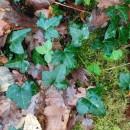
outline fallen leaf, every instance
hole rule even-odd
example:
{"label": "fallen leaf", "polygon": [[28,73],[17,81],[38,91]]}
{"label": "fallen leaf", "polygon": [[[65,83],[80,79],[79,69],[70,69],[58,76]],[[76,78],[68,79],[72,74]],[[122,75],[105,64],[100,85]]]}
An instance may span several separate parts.
{"label": "fallen leaf", "polygon": [[76,83],[77,79],[78,80],[83,84],[86,86],[89,86],[89,82],[88,78],[91,76],[87,71],[86,69],[80,68],[72,72],[72,76]]}
{"label": "fallen leaf", "polygon": [[59,107],[54,104],[45,108],[44,113],[47,119],[47,126],[46,130],[66,130],[67,128],[67,124],[69,117],[70,110],[63,107]]}
{"label": "fallen leaf", "polygon": [[8,62],[8,59],[5,55],[1,55],[0,58],[0,64],[6,64],[4,63]]}
{"label": "fallen leaf", "polygon": [[33,115],[29,113],[29,114],[26,115],[25,122],[23,130],[42,130],[40,125],[36,117]]}
{"label": "fallen leaf", "polygon": [[96,0],[98,3],[97,7],[98,6],[100,8],[108,8],[109,6],[113,6],[121,3],[121,0]]}
{"label": "fallen leaf", "polygon": [[8,68],[1,66],[0,67],[0,92],[4,92],[7,91],[8,87],[12,84],[14,83],[13,77]]}

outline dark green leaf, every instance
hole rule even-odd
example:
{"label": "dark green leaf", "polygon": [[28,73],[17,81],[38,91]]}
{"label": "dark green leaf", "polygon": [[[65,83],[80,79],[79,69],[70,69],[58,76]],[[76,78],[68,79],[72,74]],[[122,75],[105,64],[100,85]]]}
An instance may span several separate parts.
{"label": "dark green leaf", "polygon": [[15,53],[20,54],[24,53],[24,48],[23,50],[22,44],[21,44],[24,39],[31,30],[32,29],[27,28],[29,29],[24,29],[16,31],[14,31],[10,34],[8,42],[10,45],[9,47],[11,51]]}
{"label": "dark green leaf", "polygon": [[130,74],[127,74],[121,73],[119,79],[120,83],[119,81],[119,87],[123,89],[130,89]]}
{"label": "dark green leaf", "polygon": [[94,39],[93,43],[91,45],[91,49],[96,50],[101,48],[103,43],[102,42],[100,39]]}
{"label": "dark green leaf", "polygon": [[130,0],[123,0],[124,3],[129,4],[130,4]]}
{"label": "dark green leaf", "polygon": [[103,51],[104,51],[106,56],[110,56],[111,55],[113,50],[115,46],[119,46],[119,44],[117,40],[111,39],[112,40],[107,40],[103,41]]}
{"label": "dark green leaf", "polygon": [[26,82],[21,86],[23,87],[21,87],[16,84],[14,84],[10,85],[6,93],[7,98],[9,98],[17,104],[17,106],[18,106],[22,109],[26,109],[29,105],[32,97],[33,95],[32,96],[31,84],[27,82]]}
{"label": "dark green leaf", "polygon": [[119,27],[119,39],[123,44],[127,43],[129,35],[129,28],[124,26],[120,26],[122,27]]}
{"label": "dark green leaf", "polygon": [[71,26],[70,24],[69,31],[72,38],[71,44],[76,47],[80,47],[81,46],[84,39],[88,39],[89,35],[89,31],[87,26],[85,23],[81,29],[77,27],[79,26],[77,24],[77,26],[74,24],[72,24]]}
{"label": "dark green leaf", "polygon": [[53,16],[54,15],[63,15],[63,11],[59,9],[58,5],[51,5],[52,9]]}
{"label": "dark green leaf", "polygon": [[31,60],[36,66],[38,64],[45,65],[45,62],[43,57],[35,50],[33,50],[31,58]]}
{"label": "dark green leaf", "polygon": [[57,90],[63,90],[67,88],[68,84],[68,82],[64,81],[63,81],[59,83],[55,83],[55,85],[53,86],[55,86]]}
{"label": "dark green leaf", "polygon": [[72,53],[78,55],[80,52],[80,48],[76,48],[73,46],[69,44],[64,50],[65,53]]}
{"label": "dark green leaf", "polygon": [[118,11],[120,16],[124,22],[127,22],[128,18],[128,12],[129,8],[127,6],[118,4],[116,7],[116,8]]}
{"label": "dark green leaf", "polygon": [[106,15],[111,17],[115,17],[117,13],[117,8],[116,10],[114,6],[109,6],[107,10],[106,11]]}
{"label": "dark green leaf", "polygon": [[42,74],[42,80],[44,84],[48,87],[49,87],[53,84],[63,82],[61,81],[65,80],[66,72],[66,66],[65,65],[61,65],[57,67],[53,70],[51,71],[43,71]]}
{"label": "dark green leaf", "polygon": [[115,38],[116,36],[117,26],[114,25],[116,24],[110,24],[105,33],[105,39]]}
{"label": "dark green leaf", "polygon": [[4,66],[10,68],[15,69],[19,69],[21,73],[25,73],[30,65],[28,61],[24,60],[25,58],[26,60],[27,56],[26,54],[20,54],[22,55],[17,55],[15,59],[12,60],[7,62]]}
{"label": "dark green leaf", "polygon": [[87,113],[89,113],[101,116],[104,115],[105,115],[106,111],[106,110],[102,101],[99,95],[93,90],[89,89],[88,91],[87,89],[87,95],[86,93],[87,97],[85,98],[80,98],[78,99],[76,107],[79,114],[83,115]]}
{"label": "dark green leaf", "polygon": [[85,5],[89,5],[90,4],[90,0],[75,0],[75,4],[77,4],[75,5],[83,3]]}

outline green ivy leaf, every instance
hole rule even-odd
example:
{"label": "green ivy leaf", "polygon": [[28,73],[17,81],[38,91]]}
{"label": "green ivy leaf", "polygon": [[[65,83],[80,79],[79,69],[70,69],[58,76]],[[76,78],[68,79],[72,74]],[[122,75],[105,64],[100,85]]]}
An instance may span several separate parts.
{"label": "green ivy leaf", "polygon": [[130,89],[130,74],[127,74],[121,73],[119,79],[120,83],[119,81],[119,87],[123,89]]}
{"label": "green ivy leaf", "polygon": [[31,58],[32,64],[33,62],[36,66],[38,64],[45,65],[45,62],[43,57],[35,50],[34,51],[33,49]]}
{"label": "green ivy leaf", "polygon": [[115,17],[116,16],[118,11],[117,10],[114,6],[109,6],[107,10],[106,11],[106,15],[111,17]]}
{"label": "green ivy leaf", "polygon": [[130,4],[130,0],[123,0],[124,3],[129,4]]}
{"label": "green ivy leaf", "polygon": [[80,47],[81,46],[84,39],[88,39],[89,35],[89,31],[87,26],[85,23],[80,30],[79,26],[78,28],[78,25],[73,24],[69,26],[69,31],[72,38],[71,44],[75,47]]}
{"label": "green ivy leaf", "polygon": [[87,69],[90,73],[98,75],[100,75],[101,71],[100,66],[99,68],[99,63],[94,62],[92,63],[91,64],[91,65],[87,67]]}
{"label": "green ivy leaf", "polygon": [[124,5],[118,4],[116,7],[116,8],[118,11],[120,16],[124,22],[127,22],[128,18],[128,12],[129,8],[128,7]]}
{"label": "green ivy leaf", "polygon": [[45,38],[49,40],[49,39],[54,38],[59,38],[59,33],[56,31],[58,30],[56,30],[52,27],[53,28],[48,28],[50,29],[46,30],[45,34]]}
{"label": "green ivy leaf", "polygon": [[116,24],[110,24],[105,33],[105,39],[115,38],[116,36],[117,26],[114,25]]}
{"label": "green ivy leaf", "polygon": [[90,4],[90,0],[75,0],[75,4],[77,4],[75,5],[83,3],[85,5],[89,5]]}
{"label": "green ivy leaf", "polygon": [[[51,5],[52,9],[52,14],[55,15],[63,15],[63,11],[59,9],[58,5]],[[59,2],[64,2],[62,1],[61,1]]]}
{"label": "green ivy leaf", "polygon": [[113,51],[110,57],[105,56],[103,57],[107,60],[114,60],[115,61],[121,59],[121,58],[123,54],[122,50],[118,49],[120,50],[113,50]]}
{"label": "green ivy leaf", "polygon": [[77,62],[75,58],[75,54],[70,52],[70,50],[69,52],[67,48],[63,51],[65,52],[55,50],[57,51],[54,52],[51,64],[54,66],[58,65],[60,63],[64,64],[68,69],[72,69],[77,67]]}
{"label": "green ivy leaf", "polygon": [[25,73],[30,65],[28,61],[24,60],[25,59],[27,58],[27,54],[25,52],[24,54],[18,55],[17,54],[16,58],[12,60],[7,62],[4,66],[10,68],[15,69],[19,69],[21,73]]}
{"label": "green ivy leaf", "polygon": [[94,41],[92,43],[90,48],[94,50],[96,50],[102,48],[102,41],[99,39],[94,39]]}
{"label": "green ivy leaf", "polygon": [[29,106],[32,96],[33,96],[31,86],[33,84],[31,84],[27,82],[26,82],[21,86],[23,87],[21,87],[16,84],[14,84],[10,85],[6,93],[7,98],[9,98],[17,104],[17,107],[18,105],[21,109],[25,109]]}
{"label": "green ivy leaf", "polygon": [[94,91],[92,90],[94,89],[89,89],[88,91],[87,89],[86,96],[87,94],[86,98],[80,98],[78,99],[76,107],[79,114],[82,115],[86,114],[87,113],[95,114],[96,115],[101,116],[106,114],[106,110],[104,105],[99,95]]}
{"label": "green ivy leaf", "polygon": [[109,40],[107,40],[103,41],[103,45],[102,48],[105,53],[106,56],[110,56],[111,55],[113,50],[115,46],[119,46],[119,42],[117,40],[111,39]]}
{"label": "green ivy leaf", "polygon": [[62,82],[64,79],[65,81],[66,71],[66,66],[65,65],[61,65],[57,67],[53,70],[51,71],[43,71],[42,74],[42,80],[44,84],[48,87],[52,86],[50,85],[57,83],[55,84]]}
{"label": "green ivy leaf", "polygon": [[16,130],[16,128],[12,126],[11,127],[10,125],[9,130]]}
{"label": "green ivy leaf", "polygon": [[10,45],[9,47],[11,51],[15,53],[20,54],[24,53],[24,48],[23,50],[22,44],[21,44],[24,39],[31,30],[29,27],[28,29],[24,29],[16,31],[14,31],[10,34],[8,42]]}
{"label": "green ivy leaf", "polygon": [[127,43],[129,36],[129,28],[124,26],[120,26],[122,27],[119,27],[119,39],[123,44]]}
{"label": "green ivy leaf", "polygon": [[57,90],[63,90],[67,88],[68,84],[68,82],[64,80],[65,81],[63,81],[59,83],[55,83],[55,85],[53,86],[55,86]]}
{"label": "green ivy leaf", "polygon": [[43,30],[45,30],[45,38],[48,39],[54,38],[58,38],[59,36],[58,32],[55,30],[55,27],[58,26],[62,18],[62,16],[58,16],[50,18],[51,19],[46,19],[44,15],[41,13],[40,12],[39,18],[36,24],[37,24],[37,27]]}
{"label": "green ivy leaf", "polygon": [[52,50],[52,43],[49,39],[48,42],[47,40],[43,46],[38,46],[36,47],[36,51],[41,54],[44,54],[45,55],[44,58],[47,63],[50,63],[52,58],[51,53],[52,53],[51,48]]}

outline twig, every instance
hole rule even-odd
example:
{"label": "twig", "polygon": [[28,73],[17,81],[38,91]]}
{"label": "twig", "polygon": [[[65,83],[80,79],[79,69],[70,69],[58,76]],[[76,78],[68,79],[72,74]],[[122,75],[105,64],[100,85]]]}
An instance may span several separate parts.
{"label": "twig", "polygon": [[55,2],[55,4],[63,6],[69,8],[82,12],[84,12],[90,14],[90,12],[83,10],[81,10],[77,8],[70,6],[57,2]]}
{"label": "twig", "polygon": [[120,68],[124,66],[130,65],[130,63],[127,63],[119,66],[113,67],[106,69],[103,70],[107,70],[106,71],[115,69]]}

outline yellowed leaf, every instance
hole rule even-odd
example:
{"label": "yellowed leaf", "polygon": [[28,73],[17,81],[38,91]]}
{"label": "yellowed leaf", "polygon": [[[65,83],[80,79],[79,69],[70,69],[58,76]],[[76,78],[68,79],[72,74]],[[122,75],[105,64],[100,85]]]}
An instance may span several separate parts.
{"label": "yellowed leaf", "polygon": [[42,130],[42,129],[36,117],[33,115],[29,113],[29,114],[26,115],[25,122],[23,130]]}

